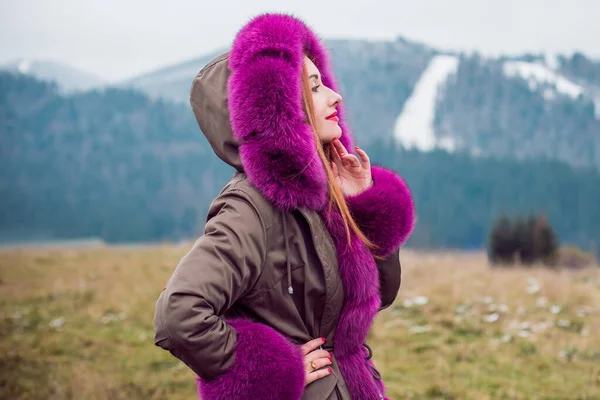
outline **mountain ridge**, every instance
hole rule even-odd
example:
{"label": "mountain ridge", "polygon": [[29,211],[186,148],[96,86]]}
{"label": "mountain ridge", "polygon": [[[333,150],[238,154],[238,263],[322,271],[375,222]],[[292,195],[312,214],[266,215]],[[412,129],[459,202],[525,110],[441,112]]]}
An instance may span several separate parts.
{"label": "mountain ridge", "polygon": [[[0,178],[0,240],[61,239],[96,237],[111,243],[174,240],[200,235],[209,204],[230,178],[233,170],[217,157],[200,131],[189,107],[154,98],[132,88],[110,88],[69,95],[59,94],[55,85],[25,76],[0,72],[0,164],[3,174]],[[492,155],[485,158],[433,149],[429,152],[407,150],[378,138],[366,144],[359,142],[374,163],[394,170],[404,177],[413,192],[419,223],[409,245],[417,247],[483,248],[492,220],[503,211],[520,214],[545,212],[563,242],[590,248],[591,242],[600,243],[600,209],[597,204],[600,193],[600,172],[588,168],[576,169],[563,162],[501,159]]]}

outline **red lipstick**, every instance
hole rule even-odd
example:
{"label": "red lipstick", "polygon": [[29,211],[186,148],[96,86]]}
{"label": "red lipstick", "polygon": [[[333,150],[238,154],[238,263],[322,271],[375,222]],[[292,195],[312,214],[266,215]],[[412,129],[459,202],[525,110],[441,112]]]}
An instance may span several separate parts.
{"label": "red lipstick", "polygon": [[334,111],[332,114],[325,118],[328,120],[333,120],[337,122],[338,120],[339,122],[339,118],[337,116],[337,111]]}

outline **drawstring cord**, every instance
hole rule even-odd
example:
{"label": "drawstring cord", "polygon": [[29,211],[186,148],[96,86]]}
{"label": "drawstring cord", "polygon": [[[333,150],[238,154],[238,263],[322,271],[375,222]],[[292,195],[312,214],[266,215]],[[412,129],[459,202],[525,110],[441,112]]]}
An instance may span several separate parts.
{"label": "drawstring cord", "polygon": [[291,266],[289,260],[289,248],[287,230],[286,215],[282,213],[283,221],[283,229],[285,246],[286,256],[287,280],[288,278],[288,292],[290,295],[294,293],[292,285],[291,268]]}

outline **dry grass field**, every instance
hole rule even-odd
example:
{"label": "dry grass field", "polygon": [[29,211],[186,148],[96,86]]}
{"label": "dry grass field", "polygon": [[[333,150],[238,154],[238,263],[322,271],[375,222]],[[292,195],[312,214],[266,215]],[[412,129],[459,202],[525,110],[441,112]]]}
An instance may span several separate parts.
{"label": "dry grass field", "polygon": [[[578,271],[550,271],[539,267],[506,269],[490,268],[483,253],[440,252],[428,253],[407,250],[402,253],[403,279],[401,291],[394,305],[380,314],[369,338],[378,368],[384,376],[391,399],[600,399],[600,268],[589,268]],[[24,248],[0,251],[0,399],[88,399],[92,400],[147,399],[195,400],[194,374],[168,353],[154,346],[152,323],[155,301],[177,263],[192,244],[162,245],[133,248],[118,247],[63,249]]]}

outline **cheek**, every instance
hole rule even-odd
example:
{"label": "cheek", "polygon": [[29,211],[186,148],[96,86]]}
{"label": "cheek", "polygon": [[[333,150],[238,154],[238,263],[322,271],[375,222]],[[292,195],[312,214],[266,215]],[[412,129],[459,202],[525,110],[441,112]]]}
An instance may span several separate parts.
{"label": "cheek", "polygon": [[318,96],[318,95],[314,97],[314,107],[315,115],[318,121],[322,121],[326,116],[325,114],[327,109],[327,105],[323,98],[323,96]]}

